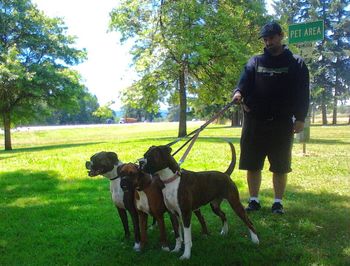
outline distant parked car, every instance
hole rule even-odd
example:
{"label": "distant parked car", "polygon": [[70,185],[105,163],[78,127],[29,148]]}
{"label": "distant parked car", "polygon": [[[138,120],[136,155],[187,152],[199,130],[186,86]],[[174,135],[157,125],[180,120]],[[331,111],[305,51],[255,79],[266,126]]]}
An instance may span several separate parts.
{"label": "distant parked car", "polygon": [[133,123],[137,122],[137,119],[136,118],[122,117],[119,122],[120,124],[129,123]]}

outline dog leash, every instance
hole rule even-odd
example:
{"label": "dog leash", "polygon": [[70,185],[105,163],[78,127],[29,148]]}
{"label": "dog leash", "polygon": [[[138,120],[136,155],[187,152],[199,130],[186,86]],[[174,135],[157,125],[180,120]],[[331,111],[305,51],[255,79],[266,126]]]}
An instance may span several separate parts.
{"label": "dog leash", "polygon": [[187,156],[198,136],[200,132],[204,130],[207,126],[220,116],[229,108],[236,102],[232,101],[229,103],[222,109],[218,112],[210,119],[197,129],[193,131],[185,136],[177,139],[174,141],[167,144],[167,146],[171,146],[183,139],[192,135],[194,135],[186,141],[181,147],[172,154],[172,156],[176,155],[177,153],[191,141],[192,141],[182,157],[179,162],[179,164],[183,163],[183,162]]}
{"label": "dog leash", "polygon": [[[181,140],[195,134],[196,133],[199,131],[201,131],[216,119],[220,116],[230,107],[234,104],[236,103],[232,101],[226,105],[225,107],[218,112],[210,119],[207,121],[201,126],[195,130],[186,135],[187,136],[180,137],[173,141],[165,145],[170,146],[171,146],[175,144]],[[193,138],[195,136],[191,137]],[[188,143],[187,141],[186,145]]]}
{"label": "dog leash", "polygon": [[194,143],[197,139],[199,135],[200,131],[197,133],[196,133],[192,139],[191,143],[190,143],[185,152],[181,158],[178,163],[179,166],[181,166],[181,165],[185,160],[192,147],[194,144]]}

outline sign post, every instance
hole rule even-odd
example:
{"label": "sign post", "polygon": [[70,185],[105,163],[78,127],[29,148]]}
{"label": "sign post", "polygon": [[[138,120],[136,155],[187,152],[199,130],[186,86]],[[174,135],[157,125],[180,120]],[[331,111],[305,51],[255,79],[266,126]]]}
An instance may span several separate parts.
{"label": "sign post", "polygon": [[[324,20],[315,21],[311,22],[295,24],[289,25],[288,30],[288,37],[289,44],[302,43],[315,41],[319,41],[324,39]],[[308,114],[306,118],[303,132],[297,134],[297,139],[303,143],[303,154],[307,153],[306,152],[306,144],[310,139],[310,107]],[[301,54],[305,47],[300,47]]]}

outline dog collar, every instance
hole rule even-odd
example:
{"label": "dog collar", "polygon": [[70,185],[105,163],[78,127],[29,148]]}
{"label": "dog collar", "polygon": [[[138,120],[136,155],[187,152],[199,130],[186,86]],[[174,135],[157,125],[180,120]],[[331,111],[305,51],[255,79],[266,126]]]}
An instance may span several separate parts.
{"label": "dog collar", "polygon": [[177,179],[180,175],[178,171],[176,171],[174,175],[175,176],[170,177],[169,179],[163,180],[161,181],[165,184],[167,184],[172,182]]}
{"label": "dog collar", "polygon": [[110,179],[111,181],[116,179],[120,177],[118,176],[115,177]]}

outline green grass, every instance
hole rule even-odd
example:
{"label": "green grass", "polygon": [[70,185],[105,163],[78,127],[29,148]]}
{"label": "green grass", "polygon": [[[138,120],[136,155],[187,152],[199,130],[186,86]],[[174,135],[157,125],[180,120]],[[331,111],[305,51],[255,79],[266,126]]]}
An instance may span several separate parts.
{"label": "green grass", "polygon": [[[111,201],[108,181],[102,177],[88,178],[84,165],[93,153],[103,150],[116,151],[123,162],[133,162],[142,156],[149,146],[165,144],[175,139],[177,131],[177,123],[146,124],[141,124],[79,129],[19,132],[13,133],[13,151],[0,151],[0,265],[188,265],[350,265],[350,126],[323,127],[314,125],[311,129],[311,142],[306,145],[307,155],[302,155],[302,145],[295,142],[293,150],[293,171],[289,176],[289,182],[284,202],[287,213],[283,216],[271,215],[270,208],[273,198],[271,176],[265,164],[261,194],[262,212],[249,214],[259,234],[261,244],[257,246],[251,244],[246,227],[229,208],[227,203],[222,204],[229,221],[229,234],[224,237],[219,235],[221,227],[219,219],[205,206],[203,210],[211,235],[206,238],[201,236],[198,221],[192,218],[193,247],[191,260],[182,262],[178,258],[181,254],[171,254],[160,250],[158,242],[159,232],[155,230],[149,232],[149,242],[145,251],[139,254],[132,251],[133,240],[123,240],[123,231],[120,220]],[[229,146],[220,138],[224,137],[233,141],[239,155],[240,128],[213,125],[203,132],[182,167],[193,170],[226,170],[230,160]],[[246,202],[248,196],[244,171],[235,170],[232,176],[239,188],[242,202]],[[174,239],[167,216],[166,221],[170,245],[174,246]],[[188,132],[198,127],[201,123],[189,123]]]}

